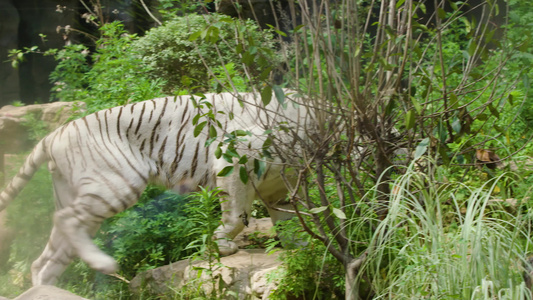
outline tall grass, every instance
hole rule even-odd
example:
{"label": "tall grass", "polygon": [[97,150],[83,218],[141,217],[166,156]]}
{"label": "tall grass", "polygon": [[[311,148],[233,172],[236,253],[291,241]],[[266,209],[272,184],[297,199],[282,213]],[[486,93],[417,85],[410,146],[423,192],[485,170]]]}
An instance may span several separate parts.
{"label": "tall grass", "polygon": [[[378,225],[367,251],[368,257],[360,272],[361,280],[371,284],[375,299],[531,299],[531,295],[522,278],[522,267],[527,249],[531,244],[530,236],[523,225],[522,216],[508,213],[501,207],[494,205],[492,194],[501,177],[485,182],[480,188],[471,188],[459,182],[444,183],[444,178],[437,174],[434,179],[423,173],[417,172],[412,165],[404,175],[398,177],[391,185],[392,192],[389,204],[389,213]],[[460,188],[468,191],[466,199],[458,199],[455,192]]]}

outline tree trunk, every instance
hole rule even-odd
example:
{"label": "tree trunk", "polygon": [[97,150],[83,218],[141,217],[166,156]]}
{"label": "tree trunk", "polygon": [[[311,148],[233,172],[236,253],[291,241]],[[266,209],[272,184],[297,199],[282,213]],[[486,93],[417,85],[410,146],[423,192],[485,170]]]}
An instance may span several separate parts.
{"label": "tree trunk", "polygon": [[345,292],[346,296],[345,297],[346,300],[360,300],[359,293],[359,284],[360,276],[358,278],[359,270],[366,257],[366,252],[359,257],[350,261],[345,264]]}

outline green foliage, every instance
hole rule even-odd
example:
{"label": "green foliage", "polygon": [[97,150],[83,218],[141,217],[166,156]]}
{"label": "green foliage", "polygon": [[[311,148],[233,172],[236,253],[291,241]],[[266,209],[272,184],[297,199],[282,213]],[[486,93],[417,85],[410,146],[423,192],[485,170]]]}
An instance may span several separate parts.
{"label": "green foliage", "polygon": [[[194,269],[197,273],[197,278],[188,285],[187,289],[191,294],[212,299],[216,299],[226,294],[224,283],[221,276],[216,276],[214,272],[225,266],[220,261],[220,255],[218,250],[218,246],[214,238],[215,231],[221,223],[221,217],[220,204],[223,197],[219,194],[223,191],[219,189],[209,190],[200,186],[200,191],[193,193],[189,196],[189,202],[186,209],[189,215],[189,221],[193,227],[189,234],[194,236],[195,240],[186,247],[196,251],[191,257],[196,260],[203,260],[207,262],[207,267],[201,267],[195,266]],[[205,296],[202,286],[206,283],[202,281],[202,274],[206,274],[210,281],[211,293]]]}
{"label": "green foliage", "polygon": [[130,299],[131,297],[128,285],[125,281],[120,280],[114,277],[97,272],[91,269],[82,261],[76,258],[73,263],[70,264],[58,282],[57,286],[61,288],[69,291],[84,298],[97,300],[102,299]]}
{"label": "green foliage", "polygon": [[[38,257],[43,250],[48,240],[52,225],[52,218],[54,210],[54,200],[50,174],[44,167],[39,169],[32,179],[32,180],[7,209],[7,225],[13,232],[15,238],[11,245],[10,257],[6,267],[2,269],[0,276],[0,295],[10,297],[14,297],[31,287],[31,277],[29,276],[31,263]],[[9,156],[6,166],[6,178],[12,178],[18,170],[18,167],[23,163],[25,156]]]}
{"label": "green foliage", "polygon": [[214,77],[210,80],[211,84],[210,90],[215,91],[219,91],[226,87],[233,86],[237,92],[247,92],[248,88],[245,77],[236,68],[235,63],[231,62],[223,66],[217,66],[212,69]]}
{"label": "green foliage", "polygon": [[16,107],[23,107],[25,105],[22,101],[18,100],[14,100],[16,101],[12,101],[10,104]]}
{"label": "green foliage", "polygon": [[205,1],[185,0],[159,0],[157,9],[162,16],[165,21],[172,20],[178,16],[182,16],[206,11],[206,5],[209,3],[214,4],[212,0]]}
{"label": "green foliage", "polygon": [[[253,48],[259,46],[272,49],[274,44],[272,34],[261,30],[253,21],[239,21],[218,14],[200,15],[191,14],[183,17],[178,17],[167,22],[162,26],[152,29],[132,45],[135,51],[139,52],[143,62],[148,68],[150,78],[162,78],[166,79],[165,92],[173,93],[183,89],[193,89],[205,91],[210,87],[208,78],[210,74],[217,73],[219,78],[240,76],[245,77],[240,62],[239,53],[234,49]],[[275,56],[271,53],[261,59],[270,61],[271,65],[276,62]],[[256,76],[264,70],[256,69],[252,75]],[[225,70],[221,66],[227,66],[227,76]]]}
{"label": "green foliage", "polygon": [[[491,196],[501,178],[489,181],[477,188],[471,188],[461,183],[440,183],[442,178],[429,178],[424,174],[409,168],[406,173],[393,182],[396,192],[391,196],[388,216],[379,224],[368,249],[368,257],[360,275],[360,281],[366,275],[377,297],[388,297],[392,295],[397,299],[427,298],[466,299],[490,299],[504,295],[509,299],[524,299],[526,291],[519,265],[523,262],[527,249],[531,247],[531,241],[520,216],[515,216],[503,210]],[[460,200],[457,196],[458,188],[464,188],[465,195]],[[354,225],[360,221],[354,220]]]}
{"label": "green foliage", "polygon": [[198,255],[206,255],[207,257],[199,256],[202,258],[207,258],[209,262],[219,259],[218,254],[218,248],[216,243],[212,238],[216,229],[221,223],[221,214],[220,207],[221,195],[219,195],[222,191],[219,189],[209,190],[201,186],[200,191],[193,193],[188,197],[189,199],[186,210],[189,216],[188,221],[192,223],[192,228],[189,232],[189,234],[199,237],[189,244],[187,248],[194,249]]}
{"label": "green foliage", "polygon": [[106,221],[98,238],[102,244],[110,248],[112,254],[121,267],[121,272],[126,278],[131,278],[139,272],[168,264],[183,259],[193,252],[186,246],[198,237],[194,234],[194,224],[190,222],[186,209],[186,198],[154,187],[150,187],[143,194],[138,204]]}
{"label": "green foliage", "polygon": [[148,70],[132,47],[133,42],[138,39],[136,35],[131,35],[126,32],[123,25],[117,21],[100,27],[101,37],[96,43],[96,51],[92,54],[87,47],[82,45],[71,45],[59,50],[49,51],[59,63],[50,77],[54,84],[54,98],[64,101],[80,100],[86,102],[89,113],[106,108],[158,97],[162,95],[162,87],[165,79],[151,79],[147,77]]}
{"label": "green foliage", "polygon": [[47,124],[40,118],[40,114],[36,113],[27,113],[23,118],[22,124],[26,129],[28,133],[28,138],[35,143],[36,143],[45,137],[49,132]]}
{"label": "green foliage", "polygon": [[[327,299],[342,298],[344,291],[344,279],[342,265],[334,259],[332,255],[328,253],[325,246],[302,231],[299,222],[295,219],[276,224],[276,229],[282,241],[284,250],[281,253],[280,258],[283,266],[268,275],[268,280],[280,283],[277,288],[269,297],[269,299]],[[277,245],[275,241],[270,247]]]}

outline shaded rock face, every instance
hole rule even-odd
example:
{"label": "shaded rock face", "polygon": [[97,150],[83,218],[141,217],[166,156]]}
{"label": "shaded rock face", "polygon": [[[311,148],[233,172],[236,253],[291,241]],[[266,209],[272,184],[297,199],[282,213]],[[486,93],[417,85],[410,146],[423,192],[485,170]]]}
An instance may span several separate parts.
{"label": "shaded rock face", "polygon": [[[240,250],[235,254],[221,258],[221,263],[223,267],[217,268],[212,276],[217,279],[217,283],[214,288],[206,271],[201,273],[200,280],[204,283],[200,286],[208,295],[214,289],[233,292],[239,299],[243,299],[252,297],[256,299],[267,299],[271,291],[278,285],[273,282],[269,282],[267,277],[269,273],[277,269],[282,264],[278,259],[278,253],[270,254],[266,254],[263,249],[250,249],[248,250]],[[143,291],[147,291],[151,294],[161,295],[170,293],[174,290],[181,288],[191,282],[194,288],[198,287],[198,269],[208,269],[208,263],[201,261],[195,262],[188,260],[183,260],[172,264],[144,272],[134,278],[130,283],[130,288],[134,293],[139,294]],[[222,281],[223,287],[218,286]]]}
{"label": "shaded rock face", "polygon": [[39,104],[17,107],[10,105],[5,106],[0,108],[0,149],[5,153],[13,153],[31,149],[33,145],[28,139],[27,129],[24,125],[24,117],[30,114],[34,114],[35,118],[42,121],[46,124],[48,130],[51,131],[65,123],[72,115],[75,109],[83,109],[84,104],[80,102],[52,102],[54,103]]}

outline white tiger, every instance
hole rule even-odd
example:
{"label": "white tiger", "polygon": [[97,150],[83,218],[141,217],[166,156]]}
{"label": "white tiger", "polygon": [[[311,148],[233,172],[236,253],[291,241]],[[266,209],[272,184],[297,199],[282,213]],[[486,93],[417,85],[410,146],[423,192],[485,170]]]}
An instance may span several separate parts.
{"label": "white tiger", "polygon": [[[52,233],[43,253],[32,265],[32,281],[34,285],[53,284],[76,255],[95,270],[110,274],[117,271],[117,264],[113,258],[104,253],[92,242],[92,238],[104,220],[131,206],[136,202],[148,183],[163,184],[172,189],[194,188],[199,185],[209,187],[220,186],[228,195],[228,201],[223,203],[223,225],[217,229],[216,234],[222,254],[230,254],[238,250],[231,239],[244,228],[242,217],[250,216],[252,202],[259,194],[269,207],[286,196],[286,189],[279,175],[279,165],[269,161],[267,171],[259,178],[250,174],[248,184],[243,184],[237,171],[226,177],[216,177],[217,173],[229,164],[223,158],[217,159],[214,154],[217,142],[206,147],[207,131],[195,138],[192,120],[198,113],[203,114],[208,112],[208,108],[195,106],[188,95],[155,99],[104,110],[71,122],[55,130],[37,144],[18,173],[0,195],[0,211],[4,209],[31,178],[41,164],[48,161],[48,168],[52,175],[56,204]],[[253,134],[240,150],[251,156],[263,146],[265,130],[274,129],[280,126],[291,129],[281,139],[290,139],[295,132],[301,132],[309,118],[306,110],[301,106],[288,104],[284,110],[274,99],[265,109],[257,109],[261,102],[260,96],[251,93],[235,94],[225,93],[221,94],[207,94],[205,100],[213,104],[212,110],[226,131],[247,130]],[[288,217],[286,213],[269,209],[273,221]]]}

